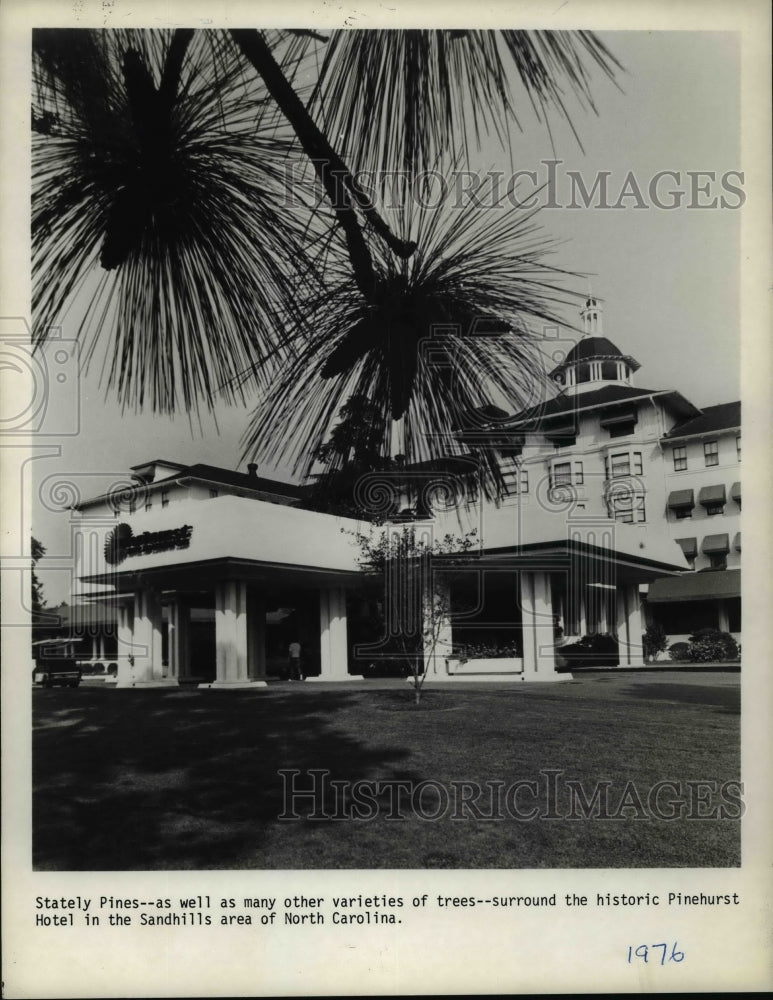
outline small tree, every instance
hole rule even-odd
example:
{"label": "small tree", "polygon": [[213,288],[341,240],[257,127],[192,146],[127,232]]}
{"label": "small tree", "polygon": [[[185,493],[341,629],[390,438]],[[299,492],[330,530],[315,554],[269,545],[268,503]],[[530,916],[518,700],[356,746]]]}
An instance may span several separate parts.
{"label": "small tree", "polygon": [[357,501],[357,486],[363,476],[369,473],[390,469],[394,463],[392,459],[384,456],[385,446],[381,438],[383,429],[379,426],[377,407],[366,397],[360,394],[353,394],[338,412],[339,422],[331,431],[327,441],[314,451],[314,460],[322,466],[321,471],[311,475],[315,480],[311,497],[313,505],[322,511],[355,517],[363,516],[362,504]]}
{"label": "small tree", "polygon": [[432,538],[430,525],[420,536],[415,523],[401,526],[387,525],[376,534],[352,533],[361,551],[360,564],[365,571],[382,576],[385,601],[385,634],[380,645],[402,658],[410,665],[416,706],[420,703],[423,686],[427,676],[426,663],[433,661],[447,629],[452,610],[449,590],[438,588],[433,563],[440,556],[449,565],[453,556],[466,554],[476,542],[477,529],[473,529],[461,537],[448,533],[440,539]]}
{"label": "small tree", "polygon": [[647,627],[643,635],[643,647],[644,655],[647,660],[652,660],[656,659],[658,653],[665,651],[668,646],[668,638],[662,626],[657,623],[651,623]]}

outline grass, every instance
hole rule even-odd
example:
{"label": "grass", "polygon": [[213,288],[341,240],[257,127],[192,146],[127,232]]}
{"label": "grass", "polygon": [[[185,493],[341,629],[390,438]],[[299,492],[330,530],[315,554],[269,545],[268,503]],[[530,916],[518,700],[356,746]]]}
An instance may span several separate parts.
{"label": "grass", "polygon": [[[692,673],[688,675],[602,675],[564,684],[481,688],[427,689],[417,710],[407,683],[387,681],[335,686],[279,684],[260,691],[112,690],[95,686],[34,692],[33,793],[33,864],[37,870],[119,870],[194,869],[726,867],[740,865],[740,822],[736,819],[657,819],[649,810],[646,797],[654,784],[667,779],[682,782],[682,801],[690,794],[685,782],[739,780],[739,676]],[[558,815],[569,812],[565,780],[579,780],[588,799],[596,782],[609,781],[610,812],[617,812],[628,781],[634,782],[648,818],[633,819],[627,809],[616,819],[519,819],[451,818],[451,808],[437,822],[421,817],[433,810],[433,791],[428,787],[416,811],[402,799],[402,819],[388,820],[386,799],[375,819],[278,821],[283,808],[281,769],[328,769],[332,779],[434,781],[454,792],[450,782],[537,781],[539,807],[545,807],[546,770],[558,771]],[[334,816],[337,802],[330,791],[322,809]],[[477,802],[484,816],[492,811],[489,797]],[[526,811],[535,801],[527,793],[518,803]],[[302,802],[297,811],[308,817],[312,803]]]}

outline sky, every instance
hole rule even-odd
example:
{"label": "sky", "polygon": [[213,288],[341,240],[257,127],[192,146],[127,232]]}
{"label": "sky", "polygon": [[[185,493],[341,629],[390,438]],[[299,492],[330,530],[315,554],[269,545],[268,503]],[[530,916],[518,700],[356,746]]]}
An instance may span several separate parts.
{"label": "sky", "polygon": [[[572,119],[582,141],[582,150],[566,127],[552,118],[552,139],[527,108],[521,116],[522,132],[513,134],[513,158],[491,141],[471,156],[471,169],[490,171],[535,170],[540,182],[548,177],[545,161],[556,160],[554,198],[560,207],[544,207],[538,215],[547,234],[561,241],[550,263],[593,277],[576,282],[579,292],[589,288],[604,301],[604,334],[641,364],[636,384],[650,389],[675,388],[699,407],[739,398],[740,307],[739,302],[740,225],[744,209],[687,207],[723,196],[731,207],[742,199],[721,187],[720,178],[729,171],[743,171],[740,155],[739,50],[735,36],[727,33],[663,32],[614,32],[600,36],[624,67],[616,86],[597,73],[592,87],[598,114],[573,109]],[[77,433],[62,439],[59,455],[34,463],[46,490],[33,492],[33,531],[52,555],[68,550],[69,516],[50,497],[56,474],[75,483],[83,497],[100,493],[132,466],[155,457],[184,463],[204,462],[232,469],[240,467],[240,442],[251,408],[218,406],[215,418],[203,416],[201,426],[181,414],[171,419],[147,413],[126,413],[103,391],[97,366],[48,400],[51,418],[67,422],[78,405]],[[570,171],[578,172],[589,191],[599,172],[607,172],[608,204],[622,207],[567,207],[571,198]],[[669,204],[669,190],[683,190],[682,205],[671,210],[655,206],[649,192],[650,180],[661,171],[678,171],[679,181],[666,176],[659,185],[660,201]],[[69,586],[65,573],[45,572],[46,560],[40,566],[49,605],[67,598]],[[701,179],[711,190],[693,195],[688,171],[714,172],[716,180]],[[643,198],[620,196],[630,171]],[[261,467],[261,474],[291,480],[290,469]],[[521,198],[531,193],[532,181],[525,177]],[[567,311],[566,321],[579,322],[576,312]],[[70,389],[77,383],[77,400]]]}

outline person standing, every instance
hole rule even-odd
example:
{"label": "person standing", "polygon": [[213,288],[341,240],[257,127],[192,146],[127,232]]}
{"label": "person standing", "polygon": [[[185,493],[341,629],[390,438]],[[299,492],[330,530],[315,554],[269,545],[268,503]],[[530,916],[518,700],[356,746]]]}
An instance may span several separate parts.
{"label": "person standing", "polygon": [[289,660],[289,672],[290,680],[304,680],[301,668],[301,645],[296,639],[290,643],[288,648]]}

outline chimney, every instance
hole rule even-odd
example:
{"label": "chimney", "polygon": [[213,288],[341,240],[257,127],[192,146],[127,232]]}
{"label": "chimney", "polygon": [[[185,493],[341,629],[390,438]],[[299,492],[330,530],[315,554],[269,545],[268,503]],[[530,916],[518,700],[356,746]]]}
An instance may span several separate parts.
{"label": "chimney", "polygon": [[247,467],[248,471],[248,476],[252,478],[257,478],[258,465],[255,463],[249,463]]}

